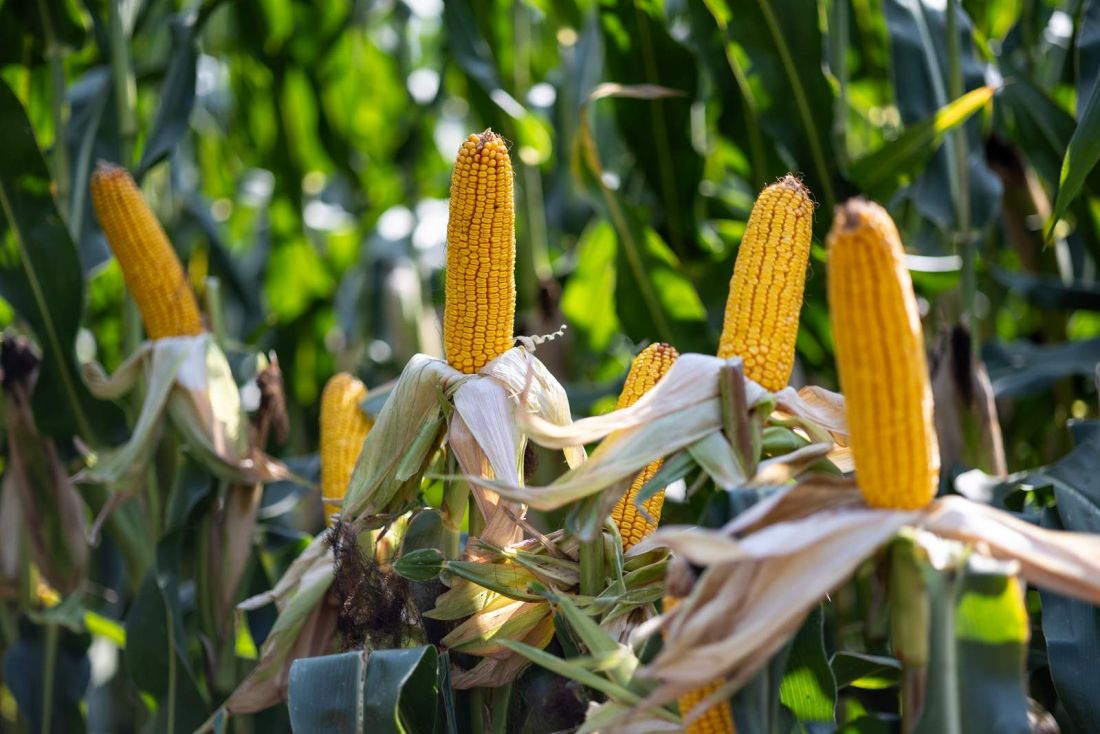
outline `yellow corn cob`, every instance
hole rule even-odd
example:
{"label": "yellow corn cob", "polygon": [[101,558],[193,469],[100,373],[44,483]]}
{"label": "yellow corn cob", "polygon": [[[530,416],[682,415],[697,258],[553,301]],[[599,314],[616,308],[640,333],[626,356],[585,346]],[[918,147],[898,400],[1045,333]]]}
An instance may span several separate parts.
{"label": "yellow corn cob", "polygon": [[[731,707],[727,699],[711,706],[700,718],[684,728],[685,734],[737,734]],[[682,695],[678,699],[678,704],[681,716],[687,716],[703,699],[711,694],[723,685],[724,681],[718,680]],[[673,608],[680,600],[668,594],[664,599],[664,608],[666,612]]]}
{"label": "yellow corn cob", "polygon": [[512,346],[516,294],[514,273],[515,255],[513,172],[505,140],[489,130],[477,135],[470,135],[459,150],[451,181],[444,322],[444,337],[446,356],[451,366],[465,373],[474,373]]}
{"label": "yellow corn cob", "polygon": [[919,313],[909,274],[903,262],[903,250],[895,224],[882,206],[855,198],[839,206],[828,239],[828,291],[840,384],[845,396],[851,446],[858,482],[870,506],[903,509],[921,508],[933,498],[938,482],[939,456],[933,421],[933,406]]}
{"label": "yellow corn cob", "polygon": [[[660,517],[665,491],[660,491],[642,504],[645,510],[652,518],[652,522],[641,512],[635,503],[635,499],[642,488],[660,469],[662,462],[658,459],[638,474],[628,492],[618,500],[611,514],[619,529],[622,538],[624,550],[628,550],[655,529]],[[618,400],[616,410],[628,407],[634,403],[664,376],[679,356],[676,349],[666,344],[658,343],[649,346],[635,357]]]}
{"label": "yellow corn cob", "polygon": [[742,357],[745,375],[769,390],[776,391],[787,385],[792,370],[812,232],[813,203],[806,189],[795,177],[789,175],[763,190],[754,204],[737,256],[726,306],[718,356],[725,359],[736,355]]}
{"label": "yellow corn cob", "polygon": [[138,307],[150,339],[180,336],[193,336],[202,333],[203,327],[198,306],[174,249],[129,173],[120,166],[100,162],[91,179],[91,196],[96,215],[122,271],[125,282]]}
{"label": "yellow corn cob", "polygon": [[[373,424],[362,411],[360,405],[369,392],[361,381],[347,373],[338,373],[329,380],[324,389],[321,400],[320,418],[321,474],[322,495],[325,500],[342,500],[345,494],[364,441]],[[331,526],[335,514],[339,512],[339,506],[325,504],[326,523]]]}

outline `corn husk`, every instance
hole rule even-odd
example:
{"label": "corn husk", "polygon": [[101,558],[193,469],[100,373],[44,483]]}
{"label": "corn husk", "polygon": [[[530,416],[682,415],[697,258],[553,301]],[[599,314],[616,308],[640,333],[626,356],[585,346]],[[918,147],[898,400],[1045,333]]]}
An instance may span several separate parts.
{"label": "corn husk", "polygon": [[250,444],[241,408],[240,395],[225,357],[208,332],[195,337],[175,337],[146,342],[109,377],[98,362],[84,365],[82,376],[91,393],[102,400],[117,400],[132,391],[142,381],[145,387],[145,398],[129,442],[118,449],[89,457],[88,466],[76,475],[75,481],[102,484],[117,488],[121,485],[131,485],[140,478],[154,448],[163,416],[167,413],[181,436],[199,459],[215,474],[230,481],[247,485],[292,478],[285,466]]}

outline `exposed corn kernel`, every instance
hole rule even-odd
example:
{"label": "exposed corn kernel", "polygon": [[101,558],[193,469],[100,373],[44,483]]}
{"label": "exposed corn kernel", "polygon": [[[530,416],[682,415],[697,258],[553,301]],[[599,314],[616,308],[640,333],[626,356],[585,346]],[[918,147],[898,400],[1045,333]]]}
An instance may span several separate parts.
{"label": "exposed corn kernel", "polygon": [[876,507],[911,509],[921,508],[933,499],[938,483],[939,455],[933,420],[933,403],[919,313],[897,228],[887,212],[878,204],[855,198],[839,206],[828,239],[828,291],[840,384],[845,396],[851,447],[858,481],[867,503]]}
{"label": "exposed corn kernel", "polygon": [[[320,410],[321,481],[323,499],[328,500],[342,500],[345,495],[359,455],[373,422],[362,412],[360,405],[367,396],[368,390],[361,381],[348,373],[338,373],[329,380],[323,391]],[[334,515],[339,512],[339,506],[325,504],[326,523],[331,527]]]}
{"label": "exposed corn kernel", "polygon": [[475,373],[512,346],[516,296],[514,272],[515,254],[513,172],[505,140],[490,130],[471,136],[460,147],[451,180],[444,321],[444,338],[447,361],[455,368],[465,373]]}
{"label": "exposed corn kernel", "polygon": [[119,262],[125,282],[140,311],[149,339],[156,339],[178,336],[193,336],[202,333],[203,326],[198,306],[175,251],[129,173],[121,167],[101,162],[91,178],[91,196],[95,212],[112,250]]}
{"label": "exposed corn kernel", "polygon": [[786,386],[792,371],[812,233],[813,202],[804,186],[794,176],[789,175],[763,190],[754,204],[738,253],[730,285],[718,355],[725,360],[736,355],[742,357],[745,375],[769,390],[776,391]]}
{"label": "exposed corn kernel", "polygon": [[[722,700],[712,706],[699,718],[684,728],[685,734],[737,734],[731,707],[728,700]],[[724,681],[718,680],[682,695],[678,699],[678,704],[681,716],[686,716],[705,698],[710,695],[723,685]],[[663,604],[665,611],[672,609],[680,600],[674,596],[665,596]]]}
{"label": "exposed corn kernel", "polygon": [[[635,501],[639,492],[661,467],[662,463],[659,459],[649,465],[637,475],[629,491],[618,500],[611,514],[619,529],[622,538],[624,550],[628,550],[655,529],[660,517],[664,499],[664,490],[659,492],[642,503],[644,510],[652,519],[647,518],[639,509]],[[618,400],[616,408],[621,409],[633,404],[655,385],[668,371],[679,355],[676,349],[666,344],[657,343],[649,346],[635,357]]]}

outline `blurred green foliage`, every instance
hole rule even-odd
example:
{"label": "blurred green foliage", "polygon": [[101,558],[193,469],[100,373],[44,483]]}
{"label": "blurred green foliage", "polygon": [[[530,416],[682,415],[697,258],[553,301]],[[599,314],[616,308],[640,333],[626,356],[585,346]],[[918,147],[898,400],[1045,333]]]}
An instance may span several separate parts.
{"label": "blurred green foliage", "polygon": [[[219,279],[227,343],[238,353],[275,350],[283,370],[291,431],[287,457],[315,452],[317,399],[326,378],[339,368],[358,372],[370,386],[384,385],[418,351],[439,354],[449,166],[466,134],[491,126],[511,141],[516,174],[519,307],[516,334],[544,334],[568,323],[567,338],[546,345],[540,355],[567,387],[577,415],[606,407],[633,353],[648,340],[667,340],[683,351],[714,351],[734,257],[756,191],[790,170],[802,176],[820,203],[794,382],[835,386],[822,239],[837,201],[861,193],[886,204],[903,231],[933,348],[943,351],[950,327],[966,322],[991,375],[1010,471],[1052,462],[1072,446],[1065,421],[1097,416],[1096,365],[1100,355],[1100,173],[1100,1],[767,0],[338,0],[316,3],[299,0],[0,0],[0,78],[17,100],[0,110],[4,142],[35,158],[27,141],[32,133],[54,180],[36,196],[75,244],[75,259],[62,232],[51,238],[59,253],[46,274],[48,301],[72,321],[62,331],[77,342],[59,375],[94,357],[113,370],[141,338],[120,277],[91,211],[86,185],[97,158],[119,162],[137,173],[201,296]],[[15,292],[0,287],[0,326],[33,334],[52,365],[41,322]],[[0,274],[18,274],[21,219],[7,202],[0,217]],[[268,552],[264,577],[272,581],[298,546],[298,531],[276,526],[284,542]],[[38,410],[43,429],[69,442],[70,417]],[[47,371],[38,405],[71,405]],[[0,179],[10,186],[21,158],[5,152]],[[120,421],[104,412],[96,429],[106,443]],[[967,104],[961,93],[989,86],[992,101]],[[61,277],[79,267],[85,293]]]}

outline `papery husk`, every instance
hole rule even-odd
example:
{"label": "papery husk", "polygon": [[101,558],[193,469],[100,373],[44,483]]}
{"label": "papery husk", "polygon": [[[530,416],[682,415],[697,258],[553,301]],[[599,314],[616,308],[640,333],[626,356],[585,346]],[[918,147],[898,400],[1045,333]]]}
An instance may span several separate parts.
{"label": "papery husk", "polygon": [[230,714],[258,712],[287,699],[290,664],[298,658],[322,655],[330,651],[334,642],[338,609],[328,596],[334,577],[334,562],[327,535],[323,533],[315,538],[294,562],[273,589],[244,601],[237,607],[243,610],[256,609],[274,602],[279,610],[279,616],[261,648],[257,665],[227,700],[223,707]]}
{"label": "papery husk", "polygon": [[[502,657],[484,658],[470,670],[462,670],[453,665],[451,673],[451,683],[455,689],[463,690],[475,687],[498,687],[513,682],[531,662],[515,652]],[[529,632],[520,641],[539,649],[545,648],[554,637],[554,625],[552,617],[548,615]]]}
{"label": "papery husk", "polygon": [[[490,484],[500,494],[540,510],[552,510],[615,486],[615,492],[625,488],[636,474],[655,460],[689,447],[703,461],[717,483],[728,488],[739,485],[742,474],[731,461],[732,452],[718,451],[713,435],[721,435],[722,417],[719,372],[728,362],[705,354],[683,354],[657,385],[629,407],[564,425],[553,424],[527,412],[519,415],[520,428],[533,440],[545,447],[562,449],[603,440],[587,461],[568,472],[550,485],[524,488],[496,481]],[[800,393],[788,388],[773,395],[751,380],[745,380],[746,407],[751,410],[774,397],[780,411],[807,420],[817,417],[838,432],[844,429],[839,396],[817,389]],[[834,444],[818,443],[784,456],[775,457],[761,464],[756,480],[768,482],[785,481],[834,450]]]}
{"label": "papery husk", "polygon": [[851,481],[813,477],[757,503],[718,531],[672,526],[659,529],[648,545],[665,545],[691,562],[707,567],[691,592],[678,606],[636,631],[636,638],[662,631],[666,641],[660,654],[640,673],[661,682],[644,706],[660,705],[722,676],[730,683],[714,696],[725,696],[748,680],[796,631],[807,613],[832,589],[841,584],[863,562],[907,525],[918,529],[915,539],[939,537],[969,545],[977,553],[1018,564],[1019,574],[1030,583],[1095,604],[1100,603],[1100,537],[1048,530],[1027,523],[999,510],[955,496],[939,498],[920,511],[870,509],[859,499],[857,486]]}
{"label": "papery husk", "polygon": [[88,546],[84,504],[70,479],[53,440],[40,434],[30,407],[29,382],[9,381],[6,386],[5,418],[8,447],[8,465],[3,477],[4,511],[6,515],[0,558],[0,573],[11,579],[18,577],[20,538],[27,537],[31,558],[41,575],[63,595],[77,590],[83,581],[88,559]]}
{"label": "papery husk", "polygon": [[683,725],[657,717],[645,710],[638,710],[625,704],[612,700],[601,703],[590,703],[586,712],[584,724],[577,730],[577,734],[662,734],[670,732],[678,733],[684,731]]}
{"label": "papery husk", "polygon": [[225,357],[209,333],[191,337],[175,337],[146,342],[109,377],[99,363],[84,364],[81,375],[90,392],[102,400],[116,400],[133,390],[144,377],[145,397],[129,441],[122,447],[96,456],[93,462],[74,477],[77,482],[99,483],[114,487],[139,480],[154,448],[162,417],[167,411],[180,434],[203,463],[215,474],[230,481],[249,485],[289,478],[290,473],[283,464],[249,444],[242,415],[239,393]]}

